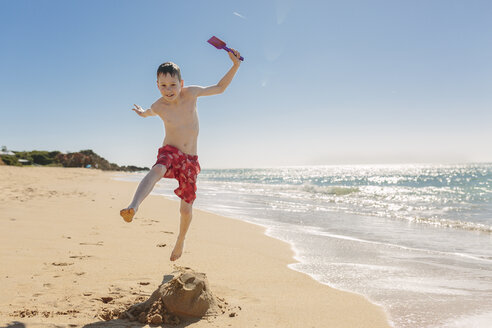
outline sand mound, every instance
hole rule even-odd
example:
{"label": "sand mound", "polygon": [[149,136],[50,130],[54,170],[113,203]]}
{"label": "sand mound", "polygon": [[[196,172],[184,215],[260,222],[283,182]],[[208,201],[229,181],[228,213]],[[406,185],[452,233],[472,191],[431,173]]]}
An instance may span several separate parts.
{"label": "sand mound", "polygon": [[208,281],[205,274],[196,272],[189,268],[181,268],[170,275],[166,276],[165,281],[155,290],[147,301],[132,306],[118,316],[122,319],[138,320],[142,323],[157,324],[165,323],[168,324],[179,324],[182,318],[199,318],[224,313],[224,305],[225,301],[219,298],[215,297],[210,289]]}
{"label": "sand mound", "polygon": [[216,307],[217,303],[214,296],[211,291],[205,274],[194,272],[192,269],[180,271],[178,275],[167,284],[164,285],[159,288],[159,292],[162,296],[162,301],[169,311],[175,314],[194,317],[202,317],[210,310],[212,310]]}

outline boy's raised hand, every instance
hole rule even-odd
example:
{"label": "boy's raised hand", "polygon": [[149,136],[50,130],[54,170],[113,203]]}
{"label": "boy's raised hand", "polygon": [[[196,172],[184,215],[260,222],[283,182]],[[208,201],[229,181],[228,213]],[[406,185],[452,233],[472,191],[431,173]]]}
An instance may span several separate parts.
{"label": "boy's raised hand", "polygon": [[241,61],[238,59],[241,57],[239,52],[236,50],[232,48],[229,49],[233,52],[228,52],[230,59],[233,61],[234,65],[240,65]]}
{"label": "boy's raised hand", "polygon": [[131,109],[134,110],[139,116],[144,117],[145,110],[141,107],[135,104],[133,105],[136,107]]}

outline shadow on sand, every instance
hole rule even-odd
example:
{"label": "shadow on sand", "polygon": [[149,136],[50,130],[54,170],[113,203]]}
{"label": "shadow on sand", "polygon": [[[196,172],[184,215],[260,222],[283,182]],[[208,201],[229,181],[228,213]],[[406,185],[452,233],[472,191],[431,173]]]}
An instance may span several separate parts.
{"label": "shadow on sand", "polygon": [[[137,322],[133,322],[126,320],[116,319],[108,321],[102,321],[96,322],[89,324],[83,326],[83,328],[114,327],[133,327],[138,328],[148,326],[154,327],[179,328],[183,328],[195,323],[201,320],[199,317],[194,319],[188,319],[184,321],[177,325],[162,324],[160,325],[144,324]],[[8,326],[8,328],[13,328],[13,327],[17,328],[17,326]],[[19,326],[20,328],[25,326]]]}
{"label": "shadow on sand", "polygon": [[27,326],[24,323],[16,321],[9,323],[5,326],[0,326],[0,328],[24,328]]}

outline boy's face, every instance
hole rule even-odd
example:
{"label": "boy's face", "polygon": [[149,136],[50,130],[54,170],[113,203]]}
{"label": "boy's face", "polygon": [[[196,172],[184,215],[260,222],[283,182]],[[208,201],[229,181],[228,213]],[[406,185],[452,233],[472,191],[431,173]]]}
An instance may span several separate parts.
{"label": "boy's face", "polygon": [[173,76],[170,74],[159,74],[157,81],[157,85],[162,96],[165,101],[169,102],[173,102],[177,100],[183,86],[183,80],[179,81],[178,77],[177,75]]}

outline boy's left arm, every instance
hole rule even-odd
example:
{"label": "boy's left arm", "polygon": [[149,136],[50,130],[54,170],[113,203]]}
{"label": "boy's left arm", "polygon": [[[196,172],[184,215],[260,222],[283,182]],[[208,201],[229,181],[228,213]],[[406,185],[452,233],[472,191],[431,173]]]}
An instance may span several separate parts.
{"label": "boy's left arm", "polygon": [[197,97],[204,96],[209,96],[218,94],[223,93],[228,86],[231,82],[237,71],[240,65],[240,53],[232,48],[231,49],[234,53],[228,52],[230,58],[233,62],[233,66],[230,69],[220,81],[215,85],[206,87],[196,86],[188,86],[189,90]]}

